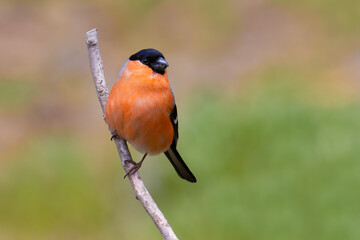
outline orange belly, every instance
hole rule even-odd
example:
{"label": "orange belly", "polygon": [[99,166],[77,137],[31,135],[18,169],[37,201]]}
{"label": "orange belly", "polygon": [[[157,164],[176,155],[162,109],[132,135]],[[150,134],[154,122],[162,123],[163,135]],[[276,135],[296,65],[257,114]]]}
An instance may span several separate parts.
{"label": "orange belly", "polygon": [[106,107],[105,113],[106,121],[110,127],[117,132],[117,134],[129,142],[134,148],[143,153],[156,154],[168,150],[173,140],[174,131],[169,117],[173,107],[174,101],[166,75],[165,76],[159,75],[154,80],[154,75],[147,79],[149,84],[145,81],[141,82],[136,79],[145,79],[145,76],[136,76],[136,78],[128,79],[130,76],[123,74],[122,78],[116,83],[110,93]]}
{"label": "orange belly", "polygon": [[132,117],[128,118],[124,125],[123,129],[121,131],[121,135],[123,135],[125,139],[129,141],[132,146],[140,152],[144,153],[155,154],[166,151],[170,146],[172,142],[173,138],[173,128],[168,114],[160,111],[142,111],[139,108],[137,111],[135,107]]}

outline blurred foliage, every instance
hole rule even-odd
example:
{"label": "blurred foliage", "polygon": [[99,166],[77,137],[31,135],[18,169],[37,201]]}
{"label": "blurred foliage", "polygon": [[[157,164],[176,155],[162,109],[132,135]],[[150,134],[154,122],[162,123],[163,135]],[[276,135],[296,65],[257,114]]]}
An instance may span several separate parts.
{"label": "blurred foliage", "polygon": [[30,100],[31,103],[32,94],[34,90],[34,84],[28,81],[24,81],[16,79],[0,79],[0,107],[7,110],[15,108],[20,109],[26,108],[29,103]]}
{"label": "blurred foliage", "polygon": [[360,21],[360,2],[352,0],[345,0],[340,2],[335,0],[306,0],[302,1],[298,0],[271,0],[274,2],[279,2],[285,5],[291,6],[304,9],[305,7],[307,10],[311,9],[315,15],[322,17],[322,22],[326,24],[333,31],[343,34],[354,34],[358,35],[360,34],[358,30],[360,26],[359,19]]}
{"label": "blurred foliage", "polygon": [[[183,156],[198,178],[198,183],[190,184],[179,179],[168,163],[161,168],[169,174],[160,173],[159,188],[151,179],[157,165],[166,159],[162,158],[151,164],[144,164],[145,181],[150,180],[150,188],[156,188],[154,196],[181,239],[340,239],[358,239],[360,235],[358,224],[360,220],[360,194],[355,190],[360,188],[360,164],[358,160],[360,139],[360,112],[359,103],[333,108],[312,105],[301,93],[304,86],[300,85],[298,75],[276,70],[259,77],[268,79],[267,84],[256,84],[241,90],[246,93],[241,96],[224,95],[214,90],[196,92],[189,102],[185,118],[180,116],[181,126],[179,148]],[[114,239],[119,237],[108,233],[120,227],[110,224],[110,228],[105,225],[130,212],[124,209],[119,212],[115,207],[120,205],[112,201],[110,206],[103,196],[110,197],[117,186],[116,180],[122,184],[120,167],[116,172],[105,167],[103,175],[111,175],[113,187],[101,190],[99,184],[95,184],[97,177],[84,165],[95,150],[86,148],[70,137],[63,136],[43,136],[35,138],[24,147],[22,151],[10,156],[21,160],[8,170],[0,189],[0,221],[4,227],[30,235],[46,237],[53,232],[88,236],[90,232],[93,239],[103,238]],[[150,221],[141,223],[132,222],[143,230],[124,234],[130,239],[159,239],[158,234]],[[129,197],[128,205],[138,208],[134,213],[140,219],[147,218],[138,204]]]}
{"label": "blurred foliage", "polygon": [[[255,91],[247,97],[223,97],[217,93],[209,93],[198,96],[192,104],[193,111],[187,114],[191,116],[182,126],[185,130],[184,135],[192,141],[183,141],[184,159],[190,159],[195,168],[199,181],[199,190],[191,201],[186,201],[187,197],[179,193],[174,199],[181,198],[182,206],[177,209],[175,216],[182,216],[182,222],[189,222],[187,212],[196,212],[196,217],[191,217],[191,225],[196,225],[197,239],[341,239],[359,239],[360,231],[356,226],[360,221],[360,209],[357,203],[360,199],[360,194],[354,190],[360,187],[360,164],[358,160],[360,139],[360,118],[359,103],[339,108],[330,108],[316,107],[305,100],[296,85],[297,76],[271,74],[265,78],[278,79],[261,86],[257,86]],[[191,238],[192,232],[183,238]]]}
{"label": "blurred foliage", "polygon": [[[140,45],[144,43],[144,36],[146,36],[146,43],[155,46],[159,45],[163,49],[168,47],[182,49],[196,45],[199,47],[193,51],[207,51],[211,48],[220,48],[219,44],[231,36],[235,27],[236,14],[231,5],[228,1],[208,1],[204,0],[192,2],[188,0],[175,3],[163,0],[149,1],[144,0],[140,1],[127,0],[123,1],[106,0],[97,2],[97,6],[111,16],[112,20],[117,23],[112,30],[111,36],[125,45],[132,46],[136,49]],[[164,38],[165,32],[167,38]]]}
{"label": "blurred foliage", "polygon": [[[84,32],[98,26],[100,44],[109,86],[115,81],[117,72],[128,55],[142,47],[153,47],[163,51],[170,63],[169,77],[177,99],[180,125],[179,151],[198,179],[196,185],[181,180],[164,155],[147,158],[140,172],[150,191],[180,239],[295,239],[360,239],[360,195],[357,190],[360,186],[360,156],[359,47],[359,2],[347,0],[341,2],[320,0],[198,1],[137,1],[125,0],[83,1],[5,0],[0,2],[0,48],[3,57],[0,61],[0,213],[0,239],[160,239],[160,234],[135,198],[127,180],[123,180],[124,173],[116,151],[103,121],[92,83],[84,40]],[[140,159],[140,154],[133,150],[134,159]]]}
{"label": "blurred foliage", "polygon": [[101,217],[107,212],[105,206],[101,206],[99,200],[98,191],[92,187],[91,179],[79,159],[84,157],[79,145],[72,139],[68,137],[56,136],[44,136],[40,137],[35,137],[17,153],[10,157],[19,161],[6,172],[6,185],[0,188],[0,211],[1,213],[0,220],[5,226],[19,230],[26,231],[45,232],[59,226],[66,228],[74,228],[78,231],[89,231],[92,227],[101,225]]}

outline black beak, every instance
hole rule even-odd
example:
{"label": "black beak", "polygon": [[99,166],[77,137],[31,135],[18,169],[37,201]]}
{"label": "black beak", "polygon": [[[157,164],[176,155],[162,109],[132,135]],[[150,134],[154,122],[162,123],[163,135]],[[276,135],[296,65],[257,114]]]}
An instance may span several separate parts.
{"label": "black beak", "polygon": [[156,62],[157,62],[157,66],[158,64],[160,68],[161,67],[164,71],[169,65],[168,62],[162,57],[158,58]]}
{"label": "black beak", "polygon": [[155,62],[156,63],[153,63],[151,67],[154,71],[154,72],[158,73],[163,74],[165,73],[165,69],[170,65],[167,62],[163,57],[159,57]]}

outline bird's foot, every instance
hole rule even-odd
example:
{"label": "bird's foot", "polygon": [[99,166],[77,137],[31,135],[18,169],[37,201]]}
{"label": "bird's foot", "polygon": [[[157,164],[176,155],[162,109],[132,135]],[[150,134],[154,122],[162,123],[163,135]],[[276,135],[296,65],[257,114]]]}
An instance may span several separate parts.
{"label": "bird's foot", "polygon": [[133,164],[133,165],[129,171],[128,171],[124,177],[124,179],[128,176],[130,176],[136,172],[138,171],[142,164],[144,160],[147,155],[147,153],[145,154],[144,155],[140,162],[136,163],[135,161],[131,160],[126,160],[126,162],[129,162]]}
{"label": "bird's foot", "polygon": [[118,135],[116,131],[116,130],[112,132],[112,135],[110,140],[112,141],[113,139],[118,137]]}
{"label": "bird's foot", "polygon": [[128,176],[130,176],[136,172],[141,167],[142,163],[142,162],[137,163],[134,161],[132,161],[133,165],[131,169],[128,171],[124,177],[124,179]]}

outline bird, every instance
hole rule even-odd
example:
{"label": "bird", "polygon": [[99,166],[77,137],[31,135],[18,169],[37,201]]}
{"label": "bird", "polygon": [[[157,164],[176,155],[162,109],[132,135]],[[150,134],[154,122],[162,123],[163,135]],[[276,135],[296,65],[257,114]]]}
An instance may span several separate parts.
{"label": "bird", "polygon": [[197,182],[196,178],[185,163],[177,150],[177,143],[179,138],[177,108],[174,95],[169,82],[167,72],[168,63],[162,53],[154,48],[143,49],[132,55],[129,58],[124,64],[120,71],[118,79],[111,90],[105,108],[105,120],[112,132],[112,138],[121,137],[131,144],[138,151],[144,154],[140,162],[131,161],[134,165],[126,174],[124,178],[131,175],[139,169],[147,155],[153,155],[164,153],[180,177],[190,182]]}

